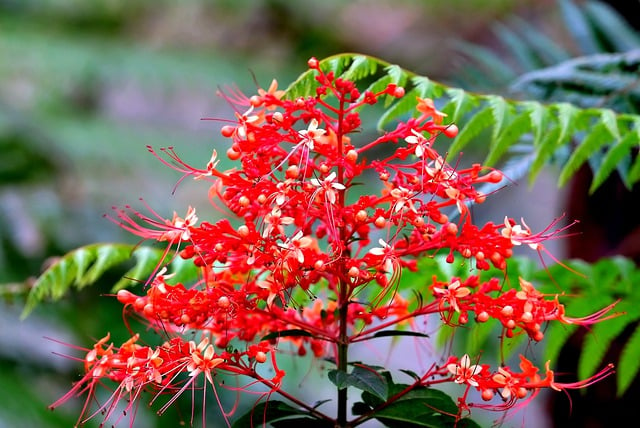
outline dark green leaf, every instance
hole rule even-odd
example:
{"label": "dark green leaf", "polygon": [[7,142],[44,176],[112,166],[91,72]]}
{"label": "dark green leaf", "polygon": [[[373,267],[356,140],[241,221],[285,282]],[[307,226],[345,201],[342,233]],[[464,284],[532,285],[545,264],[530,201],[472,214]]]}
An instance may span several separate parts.
{"label": "dark green leaf", "polygon": [[262,337],[261,340],[268,340],[276,338],[285,337],[312,337],[312,334],[307,331],[299,329],[287,329],[289,330],[276,331],[268,334]]}
{"label": "dark green leaf", "polygon": [[560,6],[566,26],[572,36],[584,54],[592,54],[599,51],[598,44],[586,17],[582,10],[570,0],[559,0]]}
{"label": "dark green leaf", "polygon": [[348,387],[353,387],[372,394],[380,399],[385,400],[387,396],[388,390],[387,381],[385,377],[370,367],[356,365],[350,374],[339,370],[330,370],[328,373],[329,380],[336,385],[340,390]]}
{"label": "dark green leaf", "polygon": [[428,334],[413,331],[395,330],[386,330],[380,331],[375,333],[372,337],[379,337],[402,336],[407,336],[422,337],[426,338],[430,336]]}
{"label": "dark green leaf", "polygon": [[558,179],[560,184],[564,186],[580,167],[586,161],[597,152],[605,145],[611,141],[611,135],[608,128],[605,123],[599,122],[585,138],[573,153],[567,163],[563,168]]}
{"label": "dark green leaf", "polygon": [[[605,181],[616,168],[616,167],[622,163],[623,159],[628,157],[632,149],[640,144],[640,140],[638,134],[634,132],[629,132],[622,140],[613,145],[607,152],[600,166],[596,172],[589,190],[591,194]],[[632,186],[628,181],[626,176],[622,175],[621,177],[629,190]]]}
{"label": "dark green leaf", "polygon": [[[451,426],[455,420],[457,409],[455,402],[444,392],[431,388],[415,387],[388,405],[376,410],[373,416],[389,427],[407,427],[411,426],[432,427],[442,427]],[[384,400],[367,392],[363,392],[362,397],[364,404],[374,409],[384,404]],[[407,389],[410,385],[398,384],[391,384],[389,394],[391,398],[396,394]]]}
{"label": "dark green leaf", "polygon": [[[264,423],[271,422],[293,416],[308,415],[306,412],[295,408],[281,401],[274,400],[270,400],[267,402],[259,403],[238,419],[232,424],[233,428],[242,428],[263,426]],[[314,419],[309,419],[310,421]]]}
{"label": "dark green leaf", "polygon": [[296,417],[298,418],[279,419],[281,420],[274,421],[270,424],[275,428],[298,428],[302,427],[307,428],[334,428],[335,424],[332,422],[324,420],[310,418],[308,417]]}
{"label": "dark green leaf", "polygon": [[620,360],[616,367],[617,375],[617,393],[619,397],[626,392],[629,387],[636,378],[640,369],[640,326],[638,326],[633,333],[625,345],[621,355]]}
{"label": "dark green leaf", "polygon": [[[640,120],[637,115],[617,114],[611,109],[603,108],[582,109],[568,102],[544,105],[536,102],[520,102],[505,99],[496,95],[486,96],[443,85],[376,58],[363,55],[339,54],[320,61],[322,70],[333,70],[337,76],[354,78],[356,83],[366,83],[376,90],[391,82],[406,82],[406,96],[400,99],[385,98],[385,111],[378,123],[378,129],[382,130],[394,120],[415,113],[415,97],[433,98],[437,106],[446,101],[442,111],[448,115],[447,120],[456,123],[460,129],[448,152],[449,159],[456,156],[482,132],[493,129],[482,144],[489,148],[485,157],[494,165],[512,152],[515,145],[520,143],[520,136],[532,134],[534,150],[527,161],[531,165],[529,179],[531,185],[543,167],[552,160],[563,167],[559,184],[563,186],[586,160],[597,169],[602,162],[600,150],[606,143],[599,143],[603,137],[609,142],[630,138],[628,134],[636,131],[618,124]],[[635,93],[633,84],[638,78],[631,73],[622,73],[623,67],[634,67],[638,62],[637,54],[630,53],[602,55],[571,60],[554,68],[533,71],[513,85],[515,90],[527,85],[549,82],[556,87],[563,82],[567,85],[579,84],[600,90]],[[315,96],[316,85],[312,72],[304,72],[287,90],[287,97]],[[636,162],[626,174],[628,185],[640,180],[640,162]],[[565,164],[568,155],[559,155],[560,150],[569,154],[569,142],[580,139],[582,143]],[[598,70],[613,66],[620,71],[620,78],[611,79]],[[628,159],[630,154],[620,147],[610,159]],[[574,20],[575,5],[565,5],[567,19]],[[599,181],[611,172],[609,161],[601,171]],[[524,39],[544,45],[544,40],[529,37],[527,33]],[[566,55],[561,49],[552,54],[564,59]],[[540,56],[544,48],[536,45],[535,54]],[[592,124],[596,117],[600,120],[600,126]],[[602,96],[596,94],[597,102],[602,102]],[[526,113],[530,120],[526,122],[522,116]],[[515,111],[515,119],[508,118]],[[615,167],[620,170],[620,163]]]}
{"label": "dark green leaf", "polygon": [[460,152],[466,145],[482,131],[493,125],[493,111],[489,106],[487,106],[474,114],[471,118],[461,129],[450,148],[448,158],[458,156]]}

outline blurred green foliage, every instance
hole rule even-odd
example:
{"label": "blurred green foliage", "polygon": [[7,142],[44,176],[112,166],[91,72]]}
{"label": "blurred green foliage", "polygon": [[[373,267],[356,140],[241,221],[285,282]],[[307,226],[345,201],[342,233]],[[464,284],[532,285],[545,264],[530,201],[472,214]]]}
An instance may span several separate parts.
{"label": "blurred green foliage", "polygon": [[[364,3],[333,0],[321,2],[202,0],[186,2],[135,0],[0,0],[0,235],[0,386],[0,426],[69,427],[75,422],[78,402],[51,412],[46,407],[63,394],[78,374],[77,363],[50,353],[74,354],[74,350],[42,337],[47,336],[75,345],[89,344],[110,329],[115,341],[127,335],[121,322],[112,323],[122,307],[106,295],[125,270],[104,277],[94,288],[74,293],[54,305],[41,305],[27,320],[18,321],[30,282],[23,279],[36,276],[49,259],[91,242],[110,241],[137,243],[101,216],[113,205],[133,204],[141,196],[164,216],[196,202],[193,197],[196,186],[186,183],[172,195],[178,174],[160,165],[144,146],[164,147],[174,145],[186,161],[208,158],[220,123],[200,121],[204,117],[224,118],[231,114],[225,102],[215,96],[219,86],[236,85],[249,94],[257,85],[266,86],[275,75],[284,87],[305,69],[308,56],[324,57],[342,51],[356,51],[376,55],[427,75],[453,82],[454,51],[441,49],[456,38],[482,39],[488,22],[517,10],[509,0],[436,2],[412,0]],[[190,403],[183,404],[183,414],[150,419],[141,408],[138,422],[145,426],[173,426],[175,420],[189,420]],[[551,1],[520,3],[539,14]],[[464,13],[473,14],[475,20],[459,20]],[[219,215],[211,207],[208,215]]]}

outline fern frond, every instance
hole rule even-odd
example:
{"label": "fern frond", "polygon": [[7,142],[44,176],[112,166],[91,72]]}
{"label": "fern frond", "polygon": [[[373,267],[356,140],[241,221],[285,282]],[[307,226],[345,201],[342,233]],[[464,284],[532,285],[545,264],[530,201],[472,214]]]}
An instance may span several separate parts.
{"label": "fern frond", "polygon": [[[640,309],[636,303],[622,302],[618,305],[617,310],[626,312],[624,316],[618,317],[596,325],[592,329],[585,337],[578,363],[578,377],[585,379],[591,377],[599,368],[609,362],[604,360],[605,355],[610,348],[611,343],[622,334],[626,327],[635,322],[640,318]],[[595,295],[591,298],[595,298],[600,307],[606,306],[608,300],[606,295],[602,296]]]}
{"label": "fern frond", "polygon": [[[22,316],[24,318],[41,302],[46,299],[58,300],[72,288],[81,289],[95,283],[106,273],[116,266],[134,259],[134,264],[112,288],[112,292],[144,282],[162,262],[166,255],[163,250],[154,248],[115,243],[98,243],[81,247],[70,252],[56,260],[37,279],[29,292]],[[197,277],[197,269],[193,264],[176,257],[171,263],[177,275],[170,282],[182,282]]]}
{"label": "fern frond", "polygon": [[[621,257],[604,258],[593,264],[578,260],[565,262],[572,270],[560,265],[555,265],[542,269],[528,257],[514,257],[508,261],[507,270],[508,278],[529,277],[536,288],[549,296],[557,295],[565,307],[566,316],[576,318],[590,315],[619,300],[615,310],[620,316],[595,325],[586,334],[579,357],[579,377],[583,379],[591,376],[602,365],[612,362],[619,367],[618,391],[621,395],[630,385],[628,380],[636,377],[640,371],[640,328],[627,340],[619,361],[602,361],[611,343],[627,336],[625,332],[637,325],[640,318],[640,288],[636,287],[640,279],[640,269],[632,260]],[[448,264],[444,256],[420,258],[417,272],[406,272],[400,279],[399,290],[426,290],[434,276],[438,280],[447,281],[454,277],[465,279],[472,275],[479,275],[482,281],[495,277],[504,277],[505,272],[494,268],[487,271],[477,271],[464,264]],[[462,350],[470,353],[487,352],[495,347],[490,342],[500,334],[501,324],[495,320],[484,323],[469,323],[465,329],[456,329],[455,335],[461,339]],[[560,353],[574,333],[578,332],[578,325],[551,321],[545,328],[544,360],[557,361]],[[505,358],[526,342],[508,340],[501,352]],[[442,328],[436,340],[440,344],[446,344],[452,333],[452,328]],[[518,284],[507,282],[504,287],[518,288]],[[563,290],[558,289],[557,284],[563,284]]]}
{"label": "fern frond", "polygon": [[593,156],[600,156],[603,154],[599,151],[610,141],[612,137],[606,125],[601,122],[594,126],[593,130],[589,133],[573,152],[566,164],[563,168],[558,179],[561,186],[567,183],[572,176],[576,173],[583,163]]}
{"label": "fern frond", "polygon": [[598,43],[597,39],[585,13],[575,4],[569,0],[559,0],[559,4],[561,13],[569,31],[576,43],[584,53],[591,54],[595,53],[599,51]]}
{"label": "fern frond", "polygon": [[624,52],[640,46],[640,37],[624,18],[608,4],[600,1],[587,1],[584,6],[586,14],[593,27],[597,29],[600,34],[603,41],[610,45],[611,49],[615,51]]}
{"label": "fern frond", "polygon": [[635,379],[639,371],[640,373],[640,326],[638,326],[633,333],[627,342],[621,354],[620,360],[616,368],[617,374],[617,395],[620,396],[626,391]]}
{"label": "fern frond", "polygon": [[[578,276],[559,265],[551,266],[548,272],[539,271],[537,275],[541,281],[547,278],[547,284],[539,289],[544,292],[553,293],[559,291],[548,280],[550,275],[558,284],[566,284],[566,292],[571,294],[571,298],[565,300],[566,313],[570,316],[581,316],[593,313],[614,302],[619,301],[616,310],[620,316],[595,325],[586,335],[579,355],[578,370],[580,378],[587,378],[603,365],[612,361],[602,361],[609,348],[609,344],[626,336],[625,331],[637,325],[640,318],[640,290],[637,286],[640,276],[640,270],[632,260],[620,257],[602,259],[591,265],[581,261],[571,261],[566,264],[585,276]],[[618,393],[623,394],[630,385],[629,379],[634,379],[640,370],[640,365],[637,361],[637,356],[640,352],[640,340],[635,332],[625,343],[618,366]],[[561,349],[565,346],[572,334],[577,331],[576,325],[550,324],[545,336],[544,360],[556,361]],[[636,362],[630,359],[636,356]]]}
{"label": "fern frond", "polygon": [[[413,109],[416,97],[434,98],[449,120],[458,124],[460,131],[448,151],[450,157],[457,156],[461,150],[475,142],[481,134],[486,140],[482,144],[486,164],[492,167],[511,155],[514,145],[531,143],[534,156],[530,160],[529,183],[532,184],[543,167],[550,162],[556,163],[562,170],[558,185],[565,185],[573,176],[579,167],[588,160],[599,180],[590,190],[595,190],[614,171],[611,167],[614,160],[631,159],[633,151],[640,145],[639,115],[617,113],[609,108],[582,108],[566,102],[545,104],[539,102],[510,100],[499,96],[478,94],[445,85],[370,56],[350,54],[340,54],[320,61],[321,68],[338,72],[337,77],[350,77],[369,88],[379,89],[390,83],[404,82],[406,94],[402,99],[386,99],[385,111],[377,124],[380,131],[409,114],[417,114]],[[611,66],[632,69],[640,64],[640,51],[617,55],[603,55],[590,58],[589,67],[604,70]],[[307,71],[287,88],[287,97],[314,96],[316,86],[313,72]],[[629,187],[640,180],[640,164],[636,163],[629,168],[617,169]],[[632,96],[639,88],[627,87],[627,95]],[[588,64],[586,59],[574,62],[575,66]],[[609,84],[607,78],[598,79],[603,85]],[[571,155],[557,156],[560,151]],[[572,143],[578,148],[573,151]]]}

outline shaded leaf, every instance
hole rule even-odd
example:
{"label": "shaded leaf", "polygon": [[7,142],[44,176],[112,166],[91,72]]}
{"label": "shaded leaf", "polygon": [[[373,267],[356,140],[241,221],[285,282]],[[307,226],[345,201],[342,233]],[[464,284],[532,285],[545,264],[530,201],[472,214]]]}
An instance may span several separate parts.
{"label": "shaded leaf", "polygon": [[268,334],[262,337],[261,341],[269,340],[277,338],[286,337],[312,337],[311,333],[307,331],[299,329],[287,329],[289,330],[276,331]]}
{"label": "shaded leaf", "polygon": [[[414,387],[392,402],[381,407],[386,402],[367,392],[362,393],[363,403],[353,409],[365,413],[368,406],[369,410],[376,409],[372,416],[388,427],[425,427],[440,428],[449,427],[454,424],[457,407],[454,401],[445,393],[436,389],[421,387]],[[410,385],[398,384],[391,384],[389,394],[390,398],[408,389]],[[478,426],[474,423],[467,421],[465,426]]]}
{"label": "shaded leaf", "polygon": [[403,336],[410,336],[428,338],[429,335],[420,332],[400,330],[384,330],[375,333],[372,337],[380,337]]}
{"label": "shaded leaf", "polygon": [[558,179],[560,185],[566,184],[569,180],[585,162],[606,144],[611,141],[611,136],[607,127],[604,123],[601,122],[593,127],[593,129],[584,139],[573,152],[567,163],[563,168]]}
{"label": "shaded leaf", "polygon": [[[56,300],[61,298],[73,287],[80,289],[95,283],[107,272],[113,268],[133,259],[134,264],[112,288],[111,292],[116,292],[121,289],[146,282],[150,276],[159,268],[166,256],[165,251],[156,248],[126,244],[104,243],[97,243],[78,248],[59,258],[45,270],[35,282],[28,296],[22,317],[26,317],[35,307],[38,303],[48,298]],[[166,265],[176,274],[166,281],[171,284],[196,279],[200,270],[190,261],[176,257]]]}
{"label": "shaded leaf", "polygon": [[623,348],[619,362],[616,367],[617,375],[617,392],[618,396],[624,394],[635,379],[640,369],[640,326],[638,326],[633,333]]}
{"label": "shaded leaf", "polygon": [[353,387],[374,395],[380,399],[386,400],[388,392],[388,388],[386,379],[382,374],[371,368],[361,365],[356,365],[350,374],[339,370],[330,370],[328,373],[329,380],[336,385],[340,390],[348,387]]}
{"label": "shaded leaf", "polygon": [[[277,421],[291,416],[308,415],[306,412],[295,408],[281,401],[274,400],[270,400],[267,402],[259,403],[242,416],[235,421],[232,426],[234,428],[258,427],[263,425],[264,423]],[[304,418],[310,420],[316,420],[318,419]]]}
{"label": "shaded leaf", "polygon": [[[598,169],[608,150],[607,143],[628,138],[628,133],[637,133],[634,128],[619,125],[640,120],[639,115],[615,113],[613,109],[601,108],[582,109],[568,102],[554,103],[545,105],[532,101],[522,102],[510,100],[494,95],[479,95],[457,88],[447,86],[378,59],[364,55],[342,54],[322,60],[320,66],[337,70],[341,77],[354,77],[356,84],[365,82],[376,89],[390,82],[405,82],[406,96],[399,99],[385,98],[385,111],[377,124],[380,131],[395,120],[406,119],[405,115],[416,115],[415,97],[432,98],[447,116],[447,122],[457,122],[460,131],[448,150],[449,157],[456,156],[481,133],[491,128],[491,132],[482,143],[488,160],[495,165],[508,156],[515,157],[513,147],[522,144],[529,135],[533,136],[533,151],[525,152],[530,164],[529,181],[532,185],[543,167],[550,162],[556,162],[563,168],[558,185],[564,185],[586,161],[601,172],[598,183],[613,171],[610,167],[614,159],[627,159],[634,148],[626,144],[618,148],[603,169]],[[620,90],[634,91],[632,84],[639,78],[630,72],[626,78],[612,81],[598,73],[587,70],[586,66],[607,68],[613,64],[620,69],[626,65],[632,67],[640,62],[640,49],[637,53],[631,52],[617,55],[592,57],[569,61],[561,68],[544,71],[548,75],[555,72],[554,82],[562,74],[568,83],[573,83],[579,78],[587,79],[584,84],[597,83],[600,87]],[[305,71],[287,90],[287,97],[306,95],[315,96],[315,86],[311,73]],[[640,180],[640,164],[636,163],[627,171],[617,166],[630,186]],[[541,75],[532,73],[525,79],[519,79],[519,85],[544,80]],[[573,140],[583,142],[573,153],[570,144]],[[597,117],[599,124],[592,124]],[[558,51],[562,58],[566,53]],[[526,114],[530,120],[523,120]]]}

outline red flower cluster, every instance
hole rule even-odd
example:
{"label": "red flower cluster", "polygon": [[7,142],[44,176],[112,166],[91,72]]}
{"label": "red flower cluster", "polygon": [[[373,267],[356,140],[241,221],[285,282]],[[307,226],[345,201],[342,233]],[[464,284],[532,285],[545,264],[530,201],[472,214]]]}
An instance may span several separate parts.
{"label": "red flower cluster", "polygon": [[[542,326],[548,321],[588,324],[604,319],[610,307],[587,319],[570,319],[555,296],[544,296],[523,279],[520,290],[504,290],[497,279],[480,284],[478,277],[441,283],[436,281],[423,291],[429,298],[410,303],[395,292],[402,269],[416,270],[416,258],[445,251],[451,263],[457,255],[474,262],[477,269],[504,268],[514,245],[526,244],[535,249],[559,232],[532,234],[527,226],[506,218],[504,225],[489,223],[480,228],[472,223],[468,203],[483,203],[486,197],[473,187],[480,183],[498,183],[504,178],[499,171],[476,164],[464,169],[451,166],[433,147],[438,136],[455,137],[457,126],[443,124],[444,116],[429,99],[416,99],[417,114],[372,141],[357,145],[350,136],[361,129],[360,109],[385,97],[404,97],[404,90],[392,83],[378,92],[361,92],[349,81],[324,72],[315,58],[308,65],[316,73],[317,96],[287,100],[274,84],[250,98],[234,92],[225,98],[238,107],[235,124],[222,127],[222,136],[232,141],[226,155],[240,166],[221,171],[216,150],[203,168],[185,164],[173,149],[149,150],[165,164],[194,179],[211,182],[209,198],[238,220],[199,221],[192,206],[184,217],[165,219],[150,209],[150,216],[130,209],[117,209],[113,220],[140,237],[167,243],[167,256],[172,250],[201,269],[201,280],[190,286],[166,283],[170,276],[160,266],[140,296],[124,290],[116,294],[128,314],[134,314],[168,339],[158,347],[140,346],[136,335],[120,347],[106,344],[108,337],[98,342],[85,356],[85,375],[54,407],[79,392],[89,395],[80,422],[102,411],[108,420],[120,399],[127,398],[126,410],[133,409],[145,389],[156,395],[174,394],[160,412],[187,388],[194,388],[201,374],[212,387],[217,373],[244,375],[278,393],[318,417],[318,411],[280,388],[283,372],[276,367],[282,341],[292,343],[300,356],[311,350],[315,356],[335,361],[339,370],[345,370],[347,345],[370,338],[382,330],[405,323],[412,327],[414,318],[438,312],[448,324],[466,324],[471,311],[479,323],[494,317],[503,324],[507,338],[520,331],[537,341],[543,339]],[[553,382],[553,373],[547,367],[544,379],[523,356],[520,374],[504,367],[492,374],[486,366],[471,366],[468,356],[426,373],[419,385],[455,382],[478,388],[486,400],[496,391],[511,405],[533,389],[567,387]],[[111,398],[94,413],[87,408],[97,385],[107,379],[118,385]],[[363,182],[380,181],[379,191],[362,194],[357,191]],[[258,366],[270,360],[274,376],[262,376]],[[455,208],[459,214],[453,223],[443,211]],[[194,331],[198,340],[188,341],[183,336]],[[466,391],[460,408],[467,408]]]}

